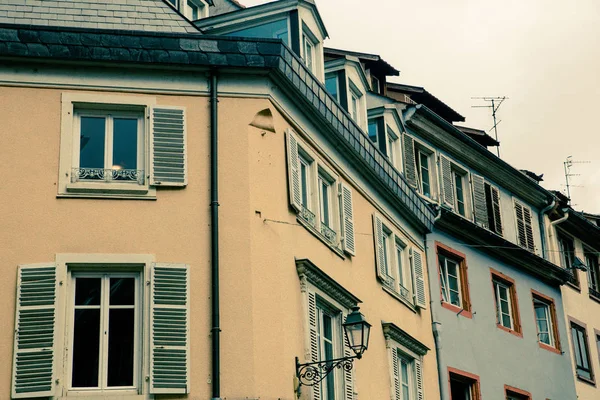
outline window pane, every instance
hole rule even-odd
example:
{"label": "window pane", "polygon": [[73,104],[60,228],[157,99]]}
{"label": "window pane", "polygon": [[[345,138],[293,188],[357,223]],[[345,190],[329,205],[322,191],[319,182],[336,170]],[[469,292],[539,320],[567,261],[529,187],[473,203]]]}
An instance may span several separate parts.
{"label": "window pane", "polygon": [[134,350],[134,308],[130,309],[110,309],[109,314],[108,373],[108,386],[133,386]]}
{"label": "window pane", "polygon": [[81,117],[80,124],[81,124],[80,137],[80,168],[104,168],[105,148],[105,118],[101,117]]}
{"label": "window pane", "polygon": [[72,387],[99,387],[98,383],[100,330],[100,309],[75,309],[74,328],[72,379]]}
{"label": "window pane", "polygon": [[110,305],[135,305],[135,278],[110,278]]}
{"label": "window pane", "polygon": [[333,73],[335,74],[327,74],[326,76],[325,83],[326,89],[335,99],[339,101],[338,84],[338,77],[337,73]]}
{"label": "window pane", "polygon": [[113,145],[113,163],[111,168],[116,170],[125,169],[137,170],[137,150],[138,146],[137,141],[137,130],[138,120],[135,118],[114,118]]}
{"label": "window pane", "polygon": [[307,209],[309,209],[308,202],[308,167],[306,163],[301,161],[300,164],[300,168],[301,190],[301,196],[302,206],[306,208]]}
{"label": "window pane", "polygon": [[75,297],[75,305],[100,305],[101,278],[76,278]]}
{"label": "window pane", "polygon": [[187,16],[192,20],[197,20],[198,18],[198,8],[192,1],[188,0],[187,3],[187,12],[188,10]]}
{"label": "window pane", "polygon": [[576,328],[572,326],[571,328],[571,332],[574,350],[576,361],[576,365],[578,366],[582,365],[581,349],[581,345],[579,341],[579,336],[578,336]]}
{"label": "window pane", "polygon": [[257,38],[278,38],[282,39],[285,44],[288,44],[288,38],[287,19],[282,19],[280,20],[271,22],[261,25],[228,33],[226,36],[233,36]]}

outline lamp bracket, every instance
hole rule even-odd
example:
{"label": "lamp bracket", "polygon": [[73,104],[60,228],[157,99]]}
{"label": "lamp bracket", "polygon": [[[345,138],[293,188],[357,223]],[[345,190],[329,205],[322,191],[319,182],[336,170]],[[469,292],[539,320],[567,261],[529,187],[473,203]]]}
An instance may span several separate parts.
{"label": "lamp bracket", "polygon": [[319,383],[330,373],[336,368],[346,371],[351,371],[353,368],[353,360],[360,357],[355,355],[346,357],[329,360],[300,364],[297,356],[296,359],[296,374],[299,381],[299,385],[309,386],[313,386]]}

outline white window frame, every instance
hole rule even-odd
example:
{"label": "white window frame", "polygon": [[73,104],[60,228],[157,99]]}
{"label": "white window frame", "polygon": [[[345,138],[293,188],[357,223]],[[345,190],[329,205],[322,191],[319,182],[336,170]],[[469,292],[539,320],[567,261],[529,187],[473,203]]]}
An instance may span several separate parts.
{"label": "white window frame", "polygon": [[99,388],[72,387],[73,351],[69,352],[70,356],[66,366],[65,387],[69,395],[95,395],[112,396],[138,394],[142,386],[141,366],[142,362],[142,352],[143,310],[149,305],[143,303],[143,289],[141,277],[142,271],[134,272],[116,272],[107,265],[109,271],[102,271],[103,266],[91,270],[87,268],[81,271],[76,268],[68,268],[67,273],[69,285],[69,298],[67,308],[70,314],[67,318],[66,331],[68,335],[68,348],[73,350],[74,338],[75,283],[77,278],[93,277],[102,279],[102,302],[106,302],[101,309],[101,330],[107,326],[108,318],[106,308],[109,308],[108,301],[108,290],[104,288],[107,280],[113,277],[135,277],[135,303],[134,350],[134,362],[133,387],[117,387],[111,388],[103,387],[107,379],[105,375],[108,359],[108,348],[104,348],[107,344],[108,336],[100,334],[101,343],[100,347],[101,355],[99,359]]}
{"label": "white window frame", "polygon": [[[336,90],[336,94],[335,98],[339,104],[340,102],[340,93],[339,74],[340,70],[335,70],[337,71],[333,71],[325,73],[325,84],[328,79],[332,78],[335,82]],[[333,97],[333,96],[329,91],[328,93]]]}
{"label": "white window frame", "polygon": [[[461,261],[457,261],[457,260],[447,256],[444,254],[439,254],[438,259],[438,263],[440,257],[443,257],[444,265],[439,265],[439,272],[441,281],[442,301],[460,308],[463,308],[464,304],[463,305],[462,280],[464,278],[461,273]],[[456,273],[457,289],[459,304],[453,304],[451,301],[451,297],[450,293],[452,289],[451,290],[449,286],[449,282],[448,261],[454,263],[456,267]]]}
{"label": "white window frame", "polygon": [[[538,298],[534,297],[533,300],[534,310],[534,314],[536,321],[536,327],[538,342],[542,343],[548,346],[556,348],[555,337],[555,333],[553,324],[552,315],[551,304]],[[546,323],[548,328],[547,332],[539,332],[538,318],[536,310],[536,305],[542,305],[545,309],[545,313]],[[546,343],[540,340],[540,334],[547,334],[549,339],[549,343]]]}
{"label": "white window frame", "polygon": [[[417,139],[411,136],[414,142],[415,160],[415,169],[417,184],[417,191],[422,197],[431,201],[437,200],[439,192],[438,183],[438,178],[436,158],[436,154],[435,150]],[[420,161],[418,157],[420,153],[427,157],[429,177],[430,194],[428,195],[424,194],[423,189],[422,175]]]}
{"label": "white window frame", "polygon": [[[473,219],[473,213],[471,197],[471,193],[470,174],[468,170],[452,161],[451,168],[453,189],[454,193],[454,209],[456,213],[468,219]],[[462,190],[463,198],[464,214],[460,214],[458,210],[458,189],[456,186],[456,177],[457,175],[461,177]]]}
{"label": "white window frame", "polygon": [[[413,267],[411,261],[410,263],[408,240],[399,234],[397,230],[393,228],[388,224],[379,216],[377,217],[382,220],[383,240],[387,281],[384,286],[391,290],[397,295],[414,306],[414,297],[413,276]],[[398,248],[402,248],[400,261],[398,258]],[[408,285],[403,285],[401,281],[404,283],[408,282]],[[402,265],[402,271],[398,268]]]}
{"label": "white window frame", "polygon": [[[154,199],[156,195],[156,189],[149,185],[150,159],[149,143],[150,139],[150,127],[148,121],[150,108],[156,104],[156,98],[143,96],[128,96],[64,92],[62,96],[61,115],[61,130],[58,193],[58,197],[93,197],[142,198]],[[73,169],[78,167],[79,161],[79,119],[81,115],[97,115],[101,112],[118,114],[117,110],[126,110],[131,109],[135,115],[140,115],[142,127],[138,137],[138,164],[144,172],[144,183],[116,181],[86,181],[73,179]]]}
{"label": "white window frame", "polygon": [[385,121],[384,119],[387,143],[386,148],[388,157],[393,166],[400,171],[401,169],[401,153],[399,137]]}
{"label": "white window frame", "polygon": [[[377,148],[379,148],[378,143],[379,139],[378,134],[379,136],[379,128],[378,119],[381,117],[372,117],[374,118],[369,118],[367,122],[367,133],[372,143],[374,143]],[[372,122],[370,121],[373,121],[375,128],[375,140],[372,139],[369,132],[368,131],[368,127]]]}
{"label": "white window frame", "polygon": [[[200,0],[180,0],[186,2],[183,6],[184,12],[181,12],[191,21],[208,17],[209,13],[208,12],[208,5],[204,1]],[[189,3],[190,3],[197,8],[197,19],[194,19],[191,13]]]}
{"label": "white window frame", "polygon": [[[316,212],[314,203],[313,194],[315,164],[315,159],[310,155],[300,146],[298,146],[299,160],[299,173],[300,179],[301,201],[304,201],[304,197],[306,197],[306,204],[301,205],[316,216]],[[304,190],[303,181],[306,178],[306,191]],[[305,174],[301,173],[304,166]]]}
{"label": "white window frame", "polygon": [[[511,293],[511,286],[504,283],[496,279],[493,279],[494,290],[496,301],[497,323],[505,328],[512,330],[515,330],[515,326],[512,301],[513,301]],[[502,312],[501,303],[500,292],[500,288],[506,290],[507,299],[508,307],[508,314],[510,322],[510,326],[508,327],[504,325],[504,321],[502,316],[507,314]]]}
{"label": "white window frame", "polygon": [[[334,194],[335,180],[326,172],[321,167],[318,172],[317,177],[319,204],[319,217],[320,215],[319,223],[325,225],[327,228],[334,229],[334,215],[333,210]],[[326,186],[326,194],[323,190],[323,186]]]}
{"label": "white window frame", "polygon": [[349,102],[348,107],[352,118],[356,123],[357,125],[362,126],[363,116],[363,108],[362,106],[363,94],[358,88],[356,84],[350,79],[348,79],[349,85]]}
{"label": "white window frame", "polygon": [[[388,350],[389,367],[391,382],[391,400],[417,400],[423,397],[419,397],[416,373],[416,363],[417,361],[421,363],[421,369],[423,364],[423,358],[405,346],[390,338],[391,339],[386,339],[386,346]],[[402,369],[401,371],[402,360],[409,366],[408,376],[409,398],[407,399],[403,398],[402,391]],[[396,396],[395,387],[395,381],[393,364],[394,352],[398,362],[398,368],[400,392],[399,393],[400,397]]]}
{"label": "white window frame", "polygon": [[[316,292],[316,300],[317,322],[318,329],[317,331],[319,346],[319,360],[325,360],[322,321],[323,315],[327,315],[331,318],[332,326],[332,341],[333,359],[339,358],[343,356],[343,352],[344,344],[342,328],[342,308],[333,304],[330,299],[327,299],[322,293]],[[336,369],[330,373],[333,374],[334,384],[334,394],[335,398],[342,397],[343,391],[343,375],[341,370]],[[325,395],[327,388],[327,377],[320,382],[321,388],[321,396]]]}

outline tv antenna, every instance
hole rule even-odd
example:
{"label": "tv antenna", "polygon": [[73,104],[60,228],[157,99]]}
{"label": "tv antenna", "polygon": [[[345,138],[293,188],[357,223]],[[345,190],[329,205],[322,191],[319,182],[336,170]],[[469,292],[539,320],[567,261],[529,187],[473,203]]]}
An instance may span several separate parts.
{"label": "tv antenna", "polygon": [[570,187],[583,187],[580,185],[574,185],[570,184],[570,177],[576,176],[580,176],[580,174],[575,174],[571,173],[571,168],[573,164],[583,164],[590,163],[590,161],[574,161],[571,155],[566,158],[565,162],[563,162],[564,166],[565,177],[566,185],[567,196],[571,201]]}
{"label": "tv antenna", "polygon": [[[493,123],[494,123],[493,127],[488,130],[488,132],[494,130],[495,139],[498,143],[498,138],[497,127],[501,121],[497,121],[496,116],[497,111],[501,105],[509,97],[503,96],[501,97],[471,97],[471,99],[483,100],[483,101],[491,103],[489,105],[481,106],[470,106],[473,108],[491,108],[492,110]],[[499,146],[496,146],[497,156],[500,157]]]}

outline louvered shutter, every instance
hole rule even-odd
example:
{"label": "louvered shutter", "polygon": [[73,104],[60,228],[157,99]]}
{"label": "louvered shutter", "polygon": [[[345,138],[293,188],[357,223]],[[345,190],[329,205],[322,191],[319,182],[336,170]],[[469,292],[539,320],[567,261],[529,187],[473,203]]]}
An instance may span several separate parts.
{"label": "louvered shutter", "polygon": [[525,234],[527,243],[527,247],[530,251],[534,251],[535,249],[533,236],[532,219],[531,210],[527,207],[523,206],[523,213],[525,228]]}
{"label": "louvered shutter", "polygon": [[343,239],[342,244],[343,250],[352,255],[355,255],[355,235],[353,215],[353,208],[352,191],[349,186],[343,183],[340,183],[341,202],[342,218],[342,224],[341,222]]}
{"label": "louvered shutter", "polygon": [[[319,346],[317,328],[317,315],[316,296],[314,292],[308,290],[308,310],[309,332],[310,350],[311,362],[315,362],[319,361]],[[320,385],[318,384],[313,386],[312,387],[312,400],[321,400],[320,391]]]}
{"label": "louvered shutter", "polygon": [[396,347],[391,347],[392,358],[393,380],[393,390],[394,396],[391,398],[394,400],[401,400],[401,388],[400,365],[400,361],[398,357],[398,352]]}
{"label": "louvered shutter", "polygon": [[286,130],[287,147],[287,158],[288,180],[289,195],[290,203],[296,211],[300,211],[302,207],[300,180],[300,171],[298,147],[298,141],[296,135],[290,130]]}
{"label": "louvered shutter", "polygon": [[421,253],[415,249],[411,249],[411,257],[412,261],[413,275],[415,291],[414,295],[415,303],[418,307],[422,308],[426,308],[426,301],[424,273]]}
{"label": "louvered shutter", "polygon": [[405,133],[403,135],[404,166],[404,175],[408,183],[412,186],[416,188],[417,186],[417,175],[415,157],[414,139]]}
{"label": "louvered shutter", "polygon": [[501,217],[500,198],[500,194],[498,189],[490,185],[490,189],[492,204],[494,220],[495,227],[494,228],[495,233],[502,236],[503,232],[502,222]]}
{"label": "louvered shutter", "polygon": [[151,160],[150,181],[150,185],[163,186],[187,186],[187,148],[186,127],[185,108],[179,107],[156,106],[151,109],[151,125],[150,156]]}
{"label": "louvered shutter", "polygon": [[385,261],[384,245],[383,243],[384,239],[383,232],[383,224],[380,218],[375,214],[373,214],[374,243],[375,247],[376,268],[377,276],[384,284],[388,284]]}
{"label": "louvered shutter", "polygon": [[[344,400],[353,400],[354,398],[353,370],[357,367],[355,364],[353,369],[349,370],[343,369],[344,379]],[[342,332],[343,339],[344,345],[344,357],[351,357],[355,355],[349,345],[346,335]],[[347,315],[347,313],[344,317],[344,321]]]}
{"label": "louvered shutter", "polygon": [[455,198],[453,177],[452,174],[451,161],[446,157],[440,154],[441,175],[443,195],[442,199],[444,204],[454,209]]}
{"label": "louvered shutter", "polygon": [[420,360],[416,359],[414,361],[415,372],[415,376],[417,393],[417,400],[424,400],[424,388],[423,379],[422,364]]}
{"label": "louvered shutter", "polygon": [[18,279],[13,359],[12,392],[12,398],[26,398],[49,397],[54,395],[55,366],[56,320],[56,299],[57,289],[56,268],[54,264],[21,265],[18,269]]}
{"label": "louvered shutter", "polygon": [[159,394],[177,393],[186,394],[189,390],[189,267],[184,264],[163,264],[155,263],[152,268],[151,287],[151,327],[150,338],[151,342],[150,393]]}
{"label": "louvered shutter", "polygon": [[485,183],[484,178],[480,176],[475,174],[471,174],[473,192],[474,210],[475,223],[487,229],[489,226],[488,217],[488,213],[486,201],[485,190]]}
{"label": "louvered shutter", "polygon": [[514,203],[515,209],[516,218],[517,226],[517,240],[519,245],[527,249],[526,227],[525,227],[523,207],[520,203],[516,202]]}

